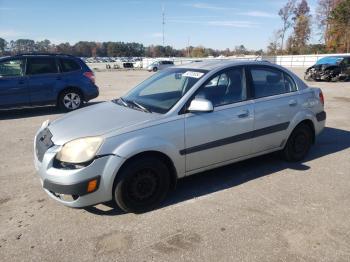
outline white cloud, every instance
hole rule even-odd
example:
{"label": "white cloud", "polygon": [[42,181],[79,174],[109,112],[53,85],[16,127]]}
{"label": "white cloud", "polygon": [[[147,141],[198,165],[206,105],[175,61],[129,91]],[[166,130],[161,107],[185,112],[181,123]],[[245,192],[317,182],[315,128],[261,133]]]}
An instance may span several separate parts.
{"label": "white cloud", "polygon": [[236,10],[236,8],[225,7],[221,6],[198,2],[199,3],[187,4],[184,5],[192,7],[194,8],[201,9],[218,10]]}
{"label": "white cloud", "polygon": [[15,30],[9,29],[4,30],[0,29],[0,37],[5,38],[10,38],[23,37],[24,35],[23,33]]}
{"label": "white cloud", "polygon": [[248,21],[209,21],[208,24],[214,26],[228,27],[245,28],[254,28],[259,27],[259,24],[254,22]]}
{"label": "white cloud", "polygon": [[168,22],[173,23],[193,24],[195,24],[207,26],[228,27],[245,28],[255,28],[259,27],[259,24],[255,22],[248,21],[234,20],[222,20],[224,21],[218,20],[205,21],[187,20],[183,20],[179,19],[177,20],[168,20]]}
{"label": "white cloud", "polygon": [[250,11],[248,12],[242,12],[237,14],[241,15],[255,17],[272,18],[276,18],[277,16],[277,15],[265,12],[259,11]]}

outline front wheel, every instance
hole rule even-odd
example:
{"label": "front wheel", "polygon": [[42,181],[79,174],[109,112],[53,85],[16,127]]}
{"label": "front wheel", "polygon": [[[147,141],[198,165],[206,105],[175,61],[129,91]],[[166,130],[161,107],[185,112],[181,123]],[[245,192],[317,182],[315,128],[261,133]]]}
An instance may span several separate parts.
{"label": "front wheel", "polygon": [[153,70],[153,72],[157,72],[158,68],[156,67],[154,67]]}
{"label": "front wheel", "polygon": [[306,156],[310,149],[312,144],[312,131],[310,127],[308,125],[304,124],[300,124],[294,129],[287,142],[283,151],[284,158],[288,161],[293,162],[297,162],[303,160]]}
{"label": "front wheel", "polygon": [[153,209],[165,198],[170,186],[170,174],[167,165],[157,158],[155,157],[149,156],[136,159],[125,166],[117,176],[117,179],[114,191],[114,198],[118,206],[123,210],[127,212],[140,213]]}
{"label": "front wheel", "polygon": [[72,111],[77,109],[81,107],[83,103],[83,99],[81,93],[75,90],[66,90],[60,95],[58,100],[58,104],[61,109],[65,111]]}

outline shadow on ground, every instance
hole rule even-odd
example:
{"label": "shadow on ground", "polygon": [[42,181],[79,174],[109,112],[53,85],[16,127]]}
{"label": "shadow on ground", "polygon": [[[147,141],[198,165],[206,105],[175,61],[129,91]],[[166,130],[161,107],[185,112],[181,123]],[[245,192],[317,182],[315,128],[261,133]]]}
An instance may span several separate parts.
{"label": "shadow on ground", "polygon": [[[165,202],[160,208],[175,204],[194,198],[230,188],[264,176],[270,175],[276,172],[288,169],[301,170],[301,171],[310,169],[307,162],[344,150],[350,147],[350,131],[343,130],[334,128],[326,127],[323,132],[318,138],[316,143],[312,148],[308,156],[303,162],[297,163],[289,163],[282,160],[277,153],[265,155],[240,162],[187,177],[179,180],[175,191],[169,194]],[[109,211],[104,211],[96,207],[90,207],[85,210],[98,215],[113,215],[124,214],[113,202],[103,204],[109,207]]]}
{"label": "shadow on ground", "polygon": [[[66,113],[55,106],[41,106],[43,107],[24,108],[16,109],[0,110],[0,120],[20,119],[33,117],[49,115],[64,114],[62,113]],[[99,101],[95,102],[90,102],[86,103],[83,107],[85,107],[89,106],[103,102],[104,101]]]}

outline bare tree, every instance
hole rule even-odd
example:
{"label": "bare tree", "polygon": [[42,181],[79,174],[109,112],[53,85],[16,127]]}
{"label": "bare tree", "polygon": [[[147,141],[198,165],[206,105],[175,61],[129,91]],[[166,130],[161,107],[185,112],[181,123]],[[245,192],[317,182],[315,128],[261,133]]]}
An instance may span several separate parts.
{"label": "bare tree", "polygon": [[280,48],[280,44],[278,42],[281,37],[281,30],[278,30],[273,32],[273,36],[271,37],[269,41],[269,45],[267,47],[267,54],[270,55],[277,55],[278,53],[278,49]]}
{"label": "bare tree", "polygon": [[291,18],[293,14],[295,7],[296,0],[288,0],[288,1],[285,6],[284,6],[280,9],[278,14],[281,18],[283,23],[283,25],[280,31],[281,44],[280,47],[281,53],[283,52],[284,42],[285,37],[286,33],[288,30],[292,25]]}

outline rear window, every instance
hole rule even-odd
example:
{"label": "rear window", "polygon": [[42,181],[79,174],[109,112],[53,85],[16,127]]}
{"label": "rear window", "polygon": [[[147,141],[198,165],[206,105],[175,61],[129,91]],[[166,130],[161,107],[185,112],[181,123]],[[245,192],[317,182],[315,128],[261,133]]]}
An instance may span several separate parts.
{"label": "rear window", "polygon": [[259,68],[252,68],[251,71],[252,80],[254,95],[255,93],[255,98],[259,98],[263,97],[276,95],[296,91],[296,86],[294,82],[291,77],[279,70],[265,67]]}
{"label": "rear window", "polygon": [[61,71],[64,72],[69,72],[76,71],[81,69],[80,65],[75,61],[72,59],[62,58],[60,59]]}
{"label": "rear window", "polygon": [[56,73],[58,72],[56,62],[54,58],[46,57],[40,57],[38,58],[28,58],[27,73],[27,74],[32,75],[43,74]]}

